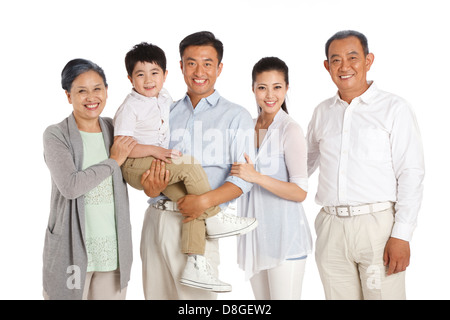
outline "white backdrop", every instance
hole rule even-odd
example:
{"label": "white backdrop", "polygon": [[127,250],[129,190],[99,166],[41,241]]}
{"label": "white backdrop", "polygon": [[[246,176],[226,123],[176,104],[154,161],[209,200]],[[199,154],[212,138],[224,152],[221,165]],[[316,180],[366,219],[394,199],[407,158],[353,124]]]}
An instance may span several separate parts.
{"label": "white backdrop", "polygon": [[[450,115],[447,89],[450,67],[446,59],[450,49],[448,38],[449,22],[447,1],[383,0],[373,1],[353,0],[281,0],[173,1],[169,0],[87,1],[38,1],[25,0],[0,2],[0,70],[2,177],[0,236],[1,255],[0,272],[2,281],[0,299],[42,299],[42,252],[50,202],[50,176],[43,159],[42,134],[46,127],[67,117],[72,110],[60,85],[60,73],[66,62],[74,58],[88,58],[103,67],[109,83],[109,99],[103,115],[112,117],[130,89],[123,60],[126,53],[134,44],[144,41],[155,43],[166,51],[169,74],[165,85],[175,99],[182,98],[186,88],[179,67],[178,43],[188,34],[203,30],[212,31],[225,44],[224,69],[215,86],[223,96],[246,107],[255,117],[256,109],[251,87],[251,68],[262,56],[278,56],[286,62],[290,69],[289,111],[305,131],[314,108],[321,101],[335,94],[336,89],[323,65],[325,41],[338,30],[351,29],[361,31],[368,37],[370,50],[376,56],[369,78],[375,80],[379,88],[399,94],[412,103],[419,121],[425,150],[426,169],[425,192],[418,225],[411,243],[411,264],[407,272],[407,295],[409,299],[450,299],[448,269],[450,260],[448,248],[449,210],[447,206],[449,173],[448,120]],[[251,288],[236,263],[236,238],[221,239],[221,278],[233,285],[233,292],[219,295],[219,299],[253,299]],[[134,248],[134,261],[127,299],[143,299],[139,250],[140,233],[147,200],[143,193],[130,189]],[[303,299],[325,299],[313,255],[308,258],[303,289]],[[318,173],[310,178],[310,192],[304,204],[314,238],[313,222],[319,208],[314,202]]]}

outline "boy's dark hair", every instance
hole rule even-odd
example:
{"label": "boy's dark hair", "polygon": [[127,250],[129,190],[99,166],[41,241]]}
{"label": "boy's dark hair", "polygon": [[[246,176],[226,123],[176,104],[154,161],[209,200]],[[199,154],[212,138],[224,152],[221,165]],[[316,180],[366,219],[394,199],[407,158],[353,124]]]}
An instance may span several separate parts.
{"label": "boy's dark hair", "polygon": [[345,39],[349,37],[354,37],[358,38],[362,46],[365,57],[369,54],[368,41],[365,35],[357,31],[351,30],[343,30],[345,31],[340,31],[336,33],[330,38],[328,40],[326,43],[325,48],[325,53],[328,60],[328,51],[332,41],[337,40]]}
{"label": "boy's dark hair", "polygon": [[86,72],[91,71],[95,71],[100,75],[103,80],[105,87],[109,87],[108,86],[105,75],[103,69],[96,64],[89,60],[83,59],[73,59],[66,64],[62,71],[61,76],[61,84],[63,89],[70,92],[72,85],[73,81],[80,75]]}
{"label": "boy's dark hair", "polygon": [[125,65],[129,76],[132,76],[133,71],[136,63],[141,62],[145,62],[157,64],[165,73],[166,69],[166,57],[164,51],[156,45],[150,44],[146,42],[141,43],[136,45],[126,54],[125,61]]}
{"label": "boy's dark hair", "polygon": [[209,45],[215,48],[216,52],[217,52],[218,62],[220,64],[222,60],[223,56],[223,43],[218,39],[215,36],[212,32],[206,31],[202,31],[200,32],[194,33],[186,37],[181,41],[179,46],[180,58],[182,59],[185,49],[189,46],[202,46]]}

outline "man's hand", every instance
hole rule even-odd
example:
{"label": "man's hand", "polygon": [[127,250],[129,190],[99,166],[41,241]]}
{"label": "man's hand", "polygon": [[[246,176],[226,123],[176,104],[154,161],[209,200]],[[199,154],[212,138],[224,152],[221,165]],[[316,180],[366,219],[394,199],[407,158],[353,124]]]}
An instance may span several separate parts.
{"label": "man's hand", "polygon": [[144,191],[146,195],[153,198],[159,196],[162,191],[166,188],[169,182],[169,178],[170,174],[169,170],[165,170],[165,163],[160,160],[154,160],[151,165],[149,170],[148,170],[143,174],[141,179],[141,183],[144,188]]}
{"label": "man's hand", "polygon": [[187,195],[177,201],[178,210],[185,218],[182,223],[185,223],[195,219],[202,215],[210,206],[208,206],[206,197],[202,195]]}
{"label": "man's hand", "polygon": [[384,255],[384,266],[389,265],[387,275],[389,275],[404,271],[409,266],[410,260],[410,247],[409,242],[396,238],[391,237],[388,241],[385,248]]}
{"label": "man's hand", "polygon": [[232,183],[227,181],[224,184],[217,188],[207,192],[200,195],[187,195],[177,201],[179,211],[185,218],[182,222],[188,222],[197,218],[204,213],[205,210],[209,208],[232,200],[238,197],[242,194],[242,190],[239,187]]}

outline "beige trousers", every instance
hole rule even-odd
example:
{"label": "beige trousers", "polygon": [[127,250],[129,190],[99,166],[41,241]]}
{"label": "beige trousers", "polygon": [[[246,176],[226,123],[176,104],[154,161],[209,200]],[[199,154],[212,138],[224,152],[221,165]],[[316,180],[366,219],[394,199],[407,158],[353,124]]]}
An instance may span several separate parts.
{"label": "beige trousers", "polygon": [[[145,214],[141,237],[141,251],[143,286],[145,299],[150,300],[194,300],[198,299],[203,300],[217,299],[217,294],[212,292],[186,286],[178,283],[187,262],[187,255],[180,252],[182,223],[183,216],[178,211],[165,211],[149,206]],[[218,240],[206,240],[206,245],[205,256],[208,260],[214,272],[218,275],[218,267],[220,260],[219,253]]]}
{"label": "beige trousers", "polygon": [[[173,159],[171,164],[166,164],[166,169],[170,170],[170,175],[169,184],[163,192],[170,200],[176,201],[188,194],[200,195],[211,190],[207,176],[201,165],[192,157],[188,155],[184,155],[179,158]],[[206,210],[204,214],[198,218],[187,223],[183,224],[183,241],[181,244],[181,249],[183,253],[200,254],[204,255],[206,236],[205,219],[213,216],[221,210],[217,205]],[[133,187],[139,190],[144,190],[140,182],[143,173],[150,168],[151,163],[155,159],[152,157],[146,157],[144,158],[129,158],[122,166],[122,173],[126,182]]]}
{"label": "beige trousers", "polygon": [[[120,273],[119,269],[114,271],[104,272],[86,272],[86,278],[85,283],[83,291],[82,300],[125,300],[126,296],[126,292],[127,288],[120,290]],[[45,300],[49,300],[50,298],[44,290],[43,295]]]}
{"label": "beige trousers", "polygon": [[315,219],[315,226],[317,235],[315,256],[325,293],[326,299],[351,300],[363,299],[368,300],[397,300],[406,298],[405,289],[405,271],[387,276],[387,268],[383,264],[383,257],[385,246],[390,236],[394,221],[394,208],[370,214],[366,214],[349,217],[340,217],[326,213],[323,208]]}

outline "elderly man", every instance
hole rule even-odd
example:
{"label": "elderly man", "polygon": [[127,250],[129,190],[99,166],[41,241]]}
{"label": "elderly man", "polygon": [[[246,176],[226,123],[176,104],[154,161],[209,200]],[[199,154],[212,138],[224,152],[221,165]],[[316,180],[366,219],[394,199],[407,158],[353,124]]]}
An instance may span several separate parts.
{"label": "elderly man", "polygon": [[326,58],[324,65],[338,89],[338,93],[316,107],[308,128],[308,167],[310,176],[319,167],[319,180],[316,202],[322,206],[315,223],[317,236],[316,245],[316,260],[327,299],[405,299],[405,271],[410,259],[410,241],[414,230],[422,198],[424,171],[423,152],[419,130],[413,111],[407,102],[396,95],[379,90],[373,81],[367,81],[366,77],[374,60],[374,55],[369,52],[366,36],[356,31],[340,31],[326,42]]}

